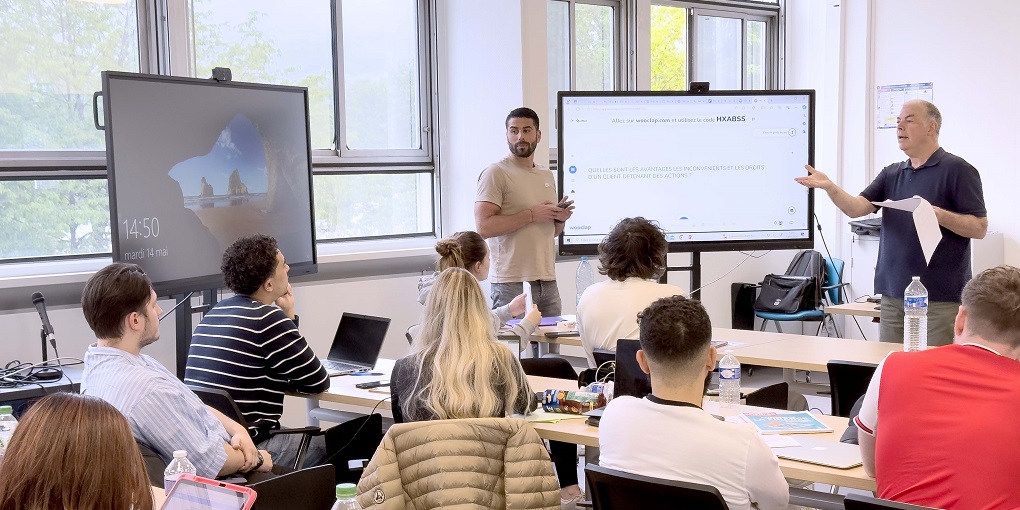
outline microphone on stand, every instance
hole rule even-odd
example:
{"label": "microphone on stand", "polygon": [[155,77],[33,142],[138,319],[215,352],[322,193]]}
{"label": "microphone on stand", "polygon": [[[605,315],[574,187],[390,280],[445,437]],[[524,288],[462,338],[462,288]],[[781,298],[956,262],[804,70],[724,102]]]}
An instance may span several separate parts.
{"label": "microphone on stand", "polygon": [[[45,364],[47,360],[47,351],[46,342],[48,337],[57,355],[58,366],[61,365],[55,339],[50,336],[54,334],[54,330],[48,316],[45,304],[45,299],[40,292],[34,292],[31,297],[32,301],[40,317],[42,324],[40,332],[42,351],[42,360]],[[62,378],[62,370],[51,368],[42,368],[33,372],[33,376],[39,380],[52,380]]]}

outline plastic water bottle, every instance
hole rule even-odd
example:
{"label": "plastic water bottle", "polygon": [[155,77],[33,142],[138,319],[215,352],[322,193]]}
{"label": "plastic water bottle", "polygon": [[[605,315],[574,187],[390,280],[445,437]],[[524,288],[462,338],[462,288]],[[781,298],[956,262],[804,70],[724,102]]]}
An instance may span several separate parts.
{"label": "plastic water bottle", "polygon": [[581,261],[576,271],[575,279],[576,289],[576,300],[575,305],[579,302],[583,293],[594,281],[594,274],[591,266],[588,262],[587,257],[582,256]]}
{"label": "plastic water bottle", "polygon": [[927,347],[927,324],[928,292],[921,282],[919,276],[914,276],[911,282],[905,290],[904,295],[904,351],[924,351]]}
{"label": "plastic water bottle", "polygon": [[739,361],[733,354],[733,349],[726,349],[724,355],[718,364],[719,382],[719,401],[722,407],[729,407],[739,403],[740,399],[740,387],[741,369]]}
{"label": "plastic water bottle", "polygon": [[173,458],[164,472],[164,485],[165,493],[169,493],[173,486],[181,476],[186,473],[197,474],[197,470],[187,457],[187,451],[183,450],[177,450],[173,452]]}
{"label": "plastic water bottle", "polygon": [[12,436],[18,424],[18,422],[13,415],[13,410],[12,406],[0,406],[0,460],[1,462]]}
{"label": "plastic water bottle", "polygon": [[357,489],[355,484],[349,483],[343,483],[336,486],[336,496],[337,500],[331,510],[362,510],[362,508],[356,499],[356,493]]}

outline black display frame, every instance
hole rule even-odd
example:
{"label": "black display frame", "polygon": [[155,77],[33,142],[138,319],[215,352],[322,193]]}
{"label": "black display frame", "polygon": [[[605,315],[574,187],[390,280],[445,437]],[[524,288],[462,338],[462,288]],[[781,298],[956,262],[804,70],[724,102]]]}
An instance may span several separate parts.
{"label": "black display frame", "polygon": [[[684,96],[711,97],[744,97],[790,95],[808,96],[808,164],[814,166],[815,162],[815,131],[816,97],[815,90],[804,89],[802,90],[732,90],[686,91],[558,91],[557,96],[557,183],[558,195],[561,200],[564,193],[564,171],[570,165],[564,164],[563,122],[564,100],[570,98],[611,97],[625,97],[630,98]],[[723,251],[813,249],[815,224],[814,205],[814,189],[808,188],[806,219],[808,236],[803,238],[696,241],[673,241],[668,243],[670,253],[691,253]],[[561,233],[557,238],[557,252],[559,257],[568,257],[598,255],[598,243],[582,244],[564,244],[565,233]]]}

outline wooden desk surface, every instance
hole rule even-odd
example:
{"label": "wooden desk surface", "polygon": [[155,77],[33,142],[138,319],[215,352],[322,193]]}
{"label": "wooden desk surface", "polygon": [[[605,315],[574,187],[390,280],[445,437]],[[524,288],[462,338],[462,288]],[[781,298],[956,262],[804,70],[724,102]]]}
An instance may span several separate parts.
{"label": "wooden desk surface", "polygon": [[[722,340],[734,343],[732,348],[736,348],[781,340],[793,336],[802,336],[780,333],[740,330],[724,328],[713,328],[713,340]],[[570,331],[560,326],[549,326],[547,327],[540,327],[536,329],[530,340],[533,341],[553,344],[582,346],[580,336],[556,337],[546,337],[545,332]]]}
{"label": "wooden desk surface", "polygon": [[[348,376],[333,377],[328,392],[309,397],[327,401],[370,408],[391,409],[387,394],[356,388],[357,383],[378,380],[388,380],[394,360],[380,359],[376,366],[376,371],[384,375]],[[780,468],[787,477],[872,491],[876,489],[874,480],[866,475],[861,467],[845,470],[780,459]],[[581,419],[572,419],[551,423],[531,423],[532,427],[545,439],[598,447],[598,428],[588,425]],[[576,381],[529,376],[528,380],[533,390],[540,391],[548,388],[571,389],[576,388]],[[835,431],[822,434],[811,434],[811,436],[837,441],[848,425],[846,418],[818,415],[819,419]],[[708,411],[725,417],[742,411],[756,408],[745,406],[721,409],[715,401],[705,401],[704,408]],[[763,347],[774,342],[763,342],[745,348]],[[842,342],[849,340],[833,339]],[[886,344],[896,348],[895,344]]]}
{"label": "wooden desk surface", "polygon": [[891,352],[902,350],[901,344],[849,339],[790,335],[790,338],[758,345],[752,345],[736,349],[734,353],[742,364],[757,365],[822,372],[827,371],[827,361],[832,360],[854,361],[878,364]]}
{"label": "wooden desk surface", "polygon": [[846,303],[838,305],[832,305],[824,307],[824,311],[827,313],[841,315],[849,315],[873,317],[880,317],[879,304],[868,302],[854,302],[852,303]]}

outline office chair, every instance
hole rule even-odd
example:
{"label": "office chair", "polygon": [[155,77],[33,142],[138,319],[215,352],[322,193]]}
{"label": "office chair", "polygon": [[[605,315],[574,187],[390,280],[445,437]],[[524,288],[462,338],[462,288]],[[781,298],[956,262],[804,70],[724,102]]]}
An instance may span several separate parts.
{"label": "office chair", "polygon": [[164,459],[154,450],[147,445],[135,439],[141,454],[149,480],[152,485],[161,487],[164,486],[164,473],[169,461]]}
{"label": "office chair", "polygon": [[[247,429],[249,428],[245,418],[229,393],[222,389],[193,386],[187,386],[197,395],[204,404],[220,412],[229,418],[235,421]],[[297,453],[293,469],[299,469],[302,465],[305,453],[312,437],[323,433],[319,427],[302,427],[273,430],[268,432],[271,437],[280,434],[304,434]]]}
{"label": "office chair", "polygon": [[251,510],[289,510],[293,509],[312,510],[329,510],[336,501],[334,475],[334,469],[332,465],[322,465],[291,472],[277,477],[251,484],[250,488],[256,490],[257,496]]}
{"label": "office chair", "polygon": [[775,409],[787,410],[789,403],[789,385],[785,382],[782,382],[764,387],[747,394],[745,398],[745,405]]}
{"label": "office chair", "polygon": [[[345,483],[357,483],[363,471],[363,466],[367,464],[383,439],[382,418],[380,414],[376,413],[346,421],[324,431],[328,461],[334,469],[335,477],[334,484]],[[359,467],[353,467],[348,461],[363,461],[354,465]]]}
{"label": "office chair", "polygon": [[857,400],[865,394],[877,367],[875,364],[850,361],[830,360],[827,364],[827,368],[830,385],[832,416],[850,417],[852,408]]}
{"label": "office chair", "polygon": [[579,374],[578,379],[579,385],[583,386],[598,381],[606,382],[614,380],[616,352],[605,349],[593,349],[592,354],[597,368],[589,368],[584,370]]}
{"label": "office chair", "polygon": [[418,324],[412,324],[407,328],[405,332],[405,336],[409,343],[412,344],[420,329],[422,325]]}
{"label": "office chair", "polygon": [[923,510],[925,509],[932,510],[931,507],[927,507],[875,498],[858,494],[846,494],[844,501],[844,506],[845,510],[909,510]]}
{"label": "office chair", "polygon": [[548,357],[544,358],[524,358],[519,360],[526,375],[541,377],[576,380],[578,379],[578,374],[568,360],[560,357]]}
{"label": "office chair", "polygon": [[806,310],[790,313],[755,311],[755,316],[764,319],[759,331],[764,331],[769,320],[775,322],[777,331],[782,333],[781,322],[796,321],[818,321],[819,325],[815,335],[819,334],[827,319],[838,337],[842,337],[832,316],[824,311],[824,307],[828,304],[842,304],[843,288],[846,284],[841,282],[841,278],[845,264],[843,260],[832,258],[825,258],[825,281],[822,287],[822,301],[816,309]]}
{"label": "office chair", "polygon": [[588,492],[595,510],[628,510],[634,508],[654,508],[662,510],[696,508],[700,510],[727,510],[728,506],[717,488],[708,485],[681,481],[668,480],[632,474],[588,463],[585,468]]}

